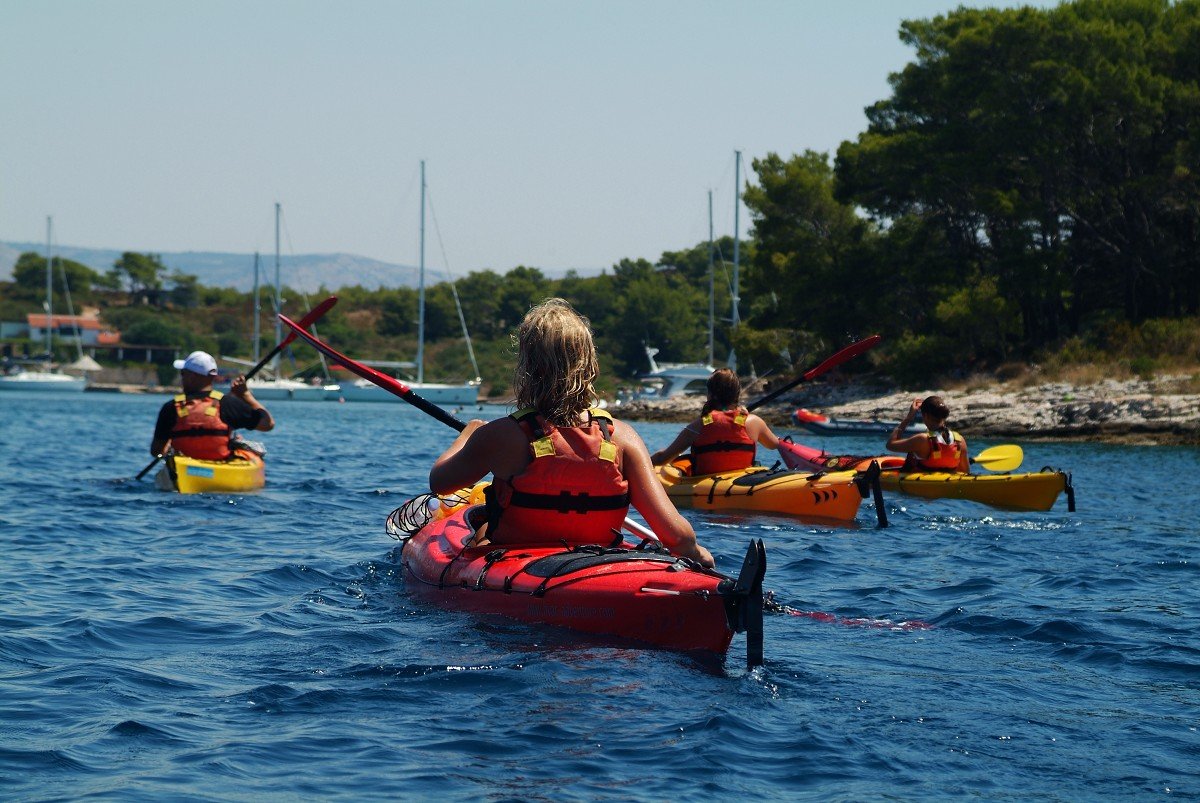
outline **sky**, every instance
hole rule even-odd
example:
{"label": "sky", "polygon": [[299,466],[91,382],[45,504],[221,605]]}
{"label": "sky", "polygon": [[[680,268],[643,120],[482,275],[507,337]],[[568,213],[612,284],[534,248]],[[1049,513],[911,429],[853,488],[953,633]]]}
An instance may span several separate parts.
{"label": "sky", "polygon": [[[592,274],[627,258],[649,259],[708,240],[708,191],[713,193],[715,235],[734,234],[735,151],[742,151],[742,178],[752,180],[751,161],[770,153],[830,152],[866,129],[865,107],[890,95],[888,77],[914,57],[897,37],[901,20],[936,16],[960,5],[1018,5],[947,0],[740,0],[734,3],[699,0],[336,0],[2,0],[0,18],[0,242],[43,242],[51,215],[57,244],[160,253],[183,251],[272,252],[275,202],[283,206],[281,249],[284,254],[345,252],[410,266],[419,260],[420,162],[425,160],[427,180],[426,260],[458,275],[485,268],[502,272],[519,265]],[[752,225],[742,206],[739,231],[745,236]]]}

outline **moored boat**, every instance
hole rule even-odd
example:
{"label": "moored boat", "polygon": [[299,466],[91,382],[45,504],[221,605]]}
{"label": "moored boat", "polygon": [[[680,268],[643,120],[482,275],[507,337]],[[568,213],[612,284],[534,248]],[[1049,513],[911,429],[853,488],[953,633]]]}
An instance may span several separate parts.
{"label": "moored boat", "polygon": [[187,494],[200,493],[238,493],[259,490],[265,486],[265,465],[261,456],[249,450],[237,449],[234,457],[228,460],[199,460],[179,454],[169,454],[164,459],[164,465],[155,477],[155,484],[159,489]]}
{"label": "moored boat", "polygon": [[658,476],[672,502],[680,508],[716,511],[774,513],[841,522],[853,521],[869,487],[853,470],[827,474],[817,469],[793,470],[773,470],[762,466],[707,475],[690,475],[691,461],[685,456],[657,468]]}
{"label": "moored boat", "polygon": [[[793,422],[811,432],[822,436],[841,435],[888,435],[898,426],[899,421],[887,421],[872,419],[857,419],[837,418],[803,408],[799,408],[792,413]],[[915,422],[906,427],[909,432],[923,432],[927,429],[921,422]]]}
{"label": "moored boat", "polygon": [[800,469],[839,471],[847,470],[865,471],[872,461],[881,467],[880,482],[882,489],[930,499],[962,499],[1011,510],[1046,511],[1052,509],[1059,495],[1066,491],[1069,511],[1075,511],[1074,491],[1069,474],[1048,468],[1038,472],[1016,473],[966,474],[950,472],[920,472],[902,471],[906,459],[896,455],[865,457],[846,455],[834,455],[820,449],[782,440],[779,449],[788,465]]}
{"label": "moored boat", "polygon": [[50,370],[34,371],[20,369],[10,374],[0,375],[0,390],[14,390],[50,392],[81,392],[86,389],[87,381],[84,377],[76,377]]}
{"label": "moored boat", "polygon": [[[420,498],[393,512],[388,521],[388,533],[405,538],[400,560],[408,591],[448,607],[475,613],[498,614],[523,621],[548,624],[596,635],[613,636],[672,650],[726,653],[735,632],[747,631],[748,663],[761,664],[762,577],[765,572],[765,551],[760,540],[752,543],[741,576],[732,579],[656,548],[624,543],[618,534],[615,544],[567,547],[563,546],[476,543],[477,529],[484,519],[484,507],[467,502],[480,499],[482,489],[476,488],[473,498],[443,500],[430,520],[425,513],[427,500]],[[417,528],[410,523],[414,514],[428,519]]]}

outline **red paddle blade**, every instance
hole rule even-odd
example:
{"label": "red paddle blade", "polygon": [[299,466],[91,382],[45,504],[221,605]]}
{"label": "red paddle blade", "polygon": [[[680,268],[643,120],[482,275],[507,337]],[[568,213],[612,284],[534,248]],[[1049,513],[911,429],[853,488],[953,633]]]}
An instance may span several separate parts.
{"label": "red paddle blade", "polygon": [[[339,301],[336,296],[330,296],[315,307],[302,318],[298,324],[303,330],[307,330],[311,326]],[[294,331],[288,334],[281,343],[286,345],[294,341],[297,335]]]}
{"label": "red paddle blade", "polygon": [[303,324],[290,320],[287,316],[279,314],[280,321],[293,330],[289,337],[294,338],[298,336],[335,362],[361,377],[401,397],[411,393],[410,389],[398,380],[375,370],[339,352],[331,346],[307,332]]}
{"label": "red paddle blade", "polygon": [[840,364],[871,349],[880,342],[881,336],[876,334],[848,346],[830,357],[802,375],[805,380],[810,380],[825,373]]}
{"label": "red paddle blade", "polygon": [[280,320],[308,343],[331,359],[363,378],[390,392],[436,419],[460,432],[465,428],[466,424],[446,411],[418,395],[403,383],[348,357],[309,333],[285,316],[279,315]]}

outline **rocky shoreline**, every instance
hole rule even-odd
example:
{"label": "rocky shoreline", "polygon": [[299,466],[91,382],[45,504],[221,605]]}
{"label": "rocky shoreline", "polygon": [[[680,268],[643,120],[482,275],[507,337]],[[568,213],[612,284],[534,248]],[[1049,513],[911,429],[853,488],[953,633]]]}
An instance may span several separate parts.
{"label": "rocky shoreline", "polygon": [[[1090,385],[1050,382],[1025,387],[996,383],[984,388],[906,390],[819,382],[804,385],[755,411],[780,433],[798,430],[790,415],[799,406],[839,418],[893,420],[902,418],[914,398],[935,394],[944,397],[951,410],[951,426],[974,438],[1010,438],[1024,440],[1088,441],[1137,445],[1200,445],[1200,395],[1192,391],[1192,377],[1163,376],[1150,380],[1106,380]],[[697,415],[702,399],[695,397],[666,401],[634,401],[617,407],[619,417],[635,420],[686,422]],[[764,394],[760,392],[746,396],[751,401]]]}
{"label": "rocky shoreline", "polygon": [[[930,388],[911,390],[834,380],[806,383],[755,411],[781,433],[798,431],[791,414],[799,406],[837,418],[900,420],[914,398],[940,394],[951,408],[951,425],[970,438],[1077,441],[1156,445],[1200,445],[1200,398],[1194,376],[1166,376],[1151,379],[1105,380],[1091,385],[1049,381],[1037,385],[993,382],[959,388]],[[703,399],[688,397],[667,401],[632,401],[613,408],[619,417],[635,421],[687,422],[696,416]],[[150,373],[112,372],[88,390],[127,393],[175,393],[175,388],[159,386]],[[745,395],[750,402],[772,390],[769,385]]]}

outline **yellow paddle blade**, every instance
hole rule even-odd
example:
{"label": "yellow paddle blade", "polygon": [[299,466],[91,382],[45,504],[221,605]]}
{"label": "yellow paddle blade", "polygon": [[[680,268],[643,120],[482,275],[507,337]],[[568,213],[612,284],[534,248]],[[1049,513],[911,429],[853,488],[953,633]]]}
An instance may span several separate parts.
{"label": "yellow paddle blade", "polygon": [[1021,446],[1009,444],[995,446],[984,450],[975,457],[971,458],[971,463],[979,465],[991,471],[1011,471],[1017,469],[1023,461],[1023,451]]}

